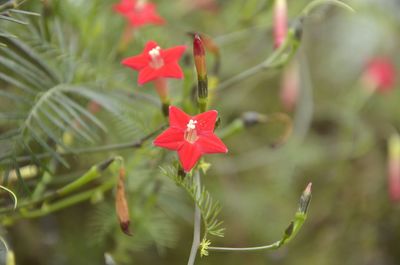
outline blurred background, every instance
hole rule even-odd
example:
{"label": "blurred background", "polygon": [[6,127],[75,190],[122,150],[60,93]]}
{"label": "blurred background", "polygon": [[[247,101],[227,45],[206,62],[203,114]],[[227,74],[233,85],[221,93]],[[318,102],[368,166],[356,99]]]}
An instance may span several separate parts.
{"label": "blurred background", "polygon": [[[191,50],[192,40],[187,32],[200,32],[211,38],[219,48],[221,61],[218,77],[220,84],[267,59],[275,51],[273,29],[274,1],[262,0],[199,0],[155,1],[158,13],[167,22],[163,25],[149,25],[131,30],[122,16],[113,11],[114,0],[44,0],[40,1],[25,1],[18,9],[42,14],[37,16],[18,13],[11,16],[28,24],[0,20],[3,33],[15,35],[25,45],[19,49],[9,44],[0,49],[0,72],[14,79],[14,83],[1,75],[1,164],[3,185],[14,191],[21,202],[29,201],[48,170],[51,176],[44,189],[50,191],[76,179],[92,166],[116,155],[124,157],[127,175],[126,186],[133,236],[126,236],[120,230],[114,207],[114,189],[95,193],[86,201],[37,218],[25,218],[12,212],[3,213],[1,234],[15,254],[16,265],[105,264],[186,264],[192,240],[193,226],[193,203],[183,190],[161,173],[160,168],[176,162],[176,154],[152,146],[149,140],[142,147],[78,153],[73,151],[138,140],[164,123],[157,96],[151,84],[137,86],[137,73],[120,65],[122,59],[140,53],[148,40],[156,40],[163,48],[186,44],[188,48],[180,64],[186,74],[184,80],[169,80],[169,86],[173,105],[184,106],[186,91],[196,84]],[[306,222],[296,238],[282,249],[269,251],[224,253],[210,252],[209,257],[197,258],[196,264],[361,264],[400,264],[400,196],[394,185],[400,185],[394,169],[389,177],[388,140],[400,130],[400,92],[396,79],[399,63],[398,49],[400,42],[400,2],[396,0],[344,0],[355,12],[333,4],[321,4],[312,9],[297,28],[302,34],[297,53],[282,66],[264,70],[212,93],[213,99],[210,108],[218,110],[221,120],[217,134],[248,111],[257,112],[271,118],[264,124],[247,127],[224,138],[229,154],[205,156],[212,166],[202,181],[211,194],[223,206],[219,218],[224,221],[225,236],[210,238],[212,245],[240,247],[269,244],[279,239],[296,211],[299,197],[308,183],[313,182],[313,197]],[[78,91],[68,90],[68,98],[86,108],[94,101],[102,105],[93,114],[101,123],[91,120],[86,129],[95,136],[92,142],[80,141],[77,131],[68,136],[64,127],[52,128],[57,109],[66,99],[56,100],[43,111],[34,110],[42,95],[56,85],[41,79],[32,58],[38,58],[60,77],[56,83],[90,88]],[[288,0],[288,24],[293,25],[311,0]],[[68,168],[48,148],[60,151],[56,138],[67,141],[72,151],[65,158]],[[13,139],[4,136],[23,127],[32,116],[37,117],[35,130],[26,130]],[[36,164],[36,171],[26,180],[16,169]],[[116,176],[117,169],[111,167],[92,187]],[[38,77],[38,89],[32,93],[17,88],[22,83],[28,86]],[[8,193],[1,192],[2,207],[7,208],[12,202]],[[8,45],[21,56],[21,50],[28,50],[33,57],[13,56]],[[207,52],[209,70],[215,62],[212,53]],[[33,154],[51,154],[37,162]],[[35,136],[51,138],[43,145]],[[400,155],[393,158],[392,164],[400,163]],[[30,60],[30,65],[22,69],[24,59]],[[39,128],[42,120],[50,129]],[[5,265],[5,249],[0,253]]]}

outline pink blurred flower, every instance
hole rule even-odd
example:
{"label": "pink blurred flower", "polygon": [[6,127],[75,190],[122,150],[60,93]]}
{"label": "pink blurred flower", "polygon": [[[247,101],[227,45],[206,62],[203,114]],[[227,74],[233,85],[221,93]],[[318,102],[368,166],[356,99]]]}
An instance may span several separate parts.
{"label": "pink blurred flower", "polygon": [[114,5],[114,10],[126,18],[132,27],[137,28],[143,26],[147,24],[161,25],[165,23],[165,20],[157,13],[156,9],[156,5],[143,0],[121,0],[118,4]]}
{"label": "pink blurred flower", "polygon": [[273,15],[274,15],[273,27],[274,37],[274,46],[277,50],[280,46],[284,41],[288,30],[287,19],[287,4],[286,0],[275,0]]}
{"label": "pink blurred flower", "polygon": [[385,92],[392,90],[394,86],[395,82],[395,78],[396,72],[395,67],[391,59],[386,57],[375,57],[368,62],[362,78],[367,88],[368,88],[374,91]]}
{"label": "pink blurred flower", "polygon": [[300,79],[298,65],[296,61],[292,61],[284,70],[282,76],[281,83],[280,98],[282,103],[284,107],[287,111],[293,111],[297,103],[299,95],[300,85]]}
{"label": "pink blurred flower", "polygon": [[393,201],[400,201],[400,137],[398,134],[394,134],[389,138],[388,147],[389,158],[388,159],[388,186],[390,199]]}

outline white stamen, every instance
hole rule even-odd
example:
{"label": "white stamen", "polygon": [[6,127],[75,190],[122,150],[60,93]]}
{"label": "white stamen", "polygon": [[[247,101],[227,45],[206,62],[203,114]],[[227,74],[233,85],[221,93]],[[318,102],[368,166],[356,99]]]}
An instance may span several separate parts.
{"label": "white stamen", "polygon": [[161,68],[164,64],[164,62],[160,54],[161,47],[157,46],[156,47],[152,49],[147,53],[150,55],[151,59],[150,66],[155,69],[157,69]]}
{"label": "white stamen", "polygon": [[195,120],[190,120],[188,124],[187,125],[187,130],[192,130],[196,128],[197,121]]}
{"label": "white stamen", "polygon": [[189,120],[188,125],[187,123],[187,128],[184,134],[184,139],[188,142],[192,144],[196,142],[198,139],[199,138],[197,134],[196,127],[197,122],[198,121],[190,119],[192,120]]}
{"label": "white stamen", "polygon": [[135,8],[137,11],[141,11],[145,5],[147,1],[145,0],[138,0],[136,4]]}
{"label": "white stamen", "polygon": [[156,46],[156,47],[149,51],[149,55],[153,58],[151,59],[156,59],[159,55],[160,57],[160,49],[162,49],[158,46]]}

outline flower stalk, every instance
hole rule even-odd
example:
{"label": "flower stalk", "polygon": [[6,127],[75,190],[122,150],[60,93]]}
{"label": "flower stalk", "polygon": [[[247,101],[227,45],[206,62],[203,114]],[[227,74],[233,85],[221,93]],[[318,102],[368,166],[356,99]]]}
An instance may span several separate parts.
{"label": "flower stalk", "polygon": [[[194,265],[197,254],[200,244],[201,224],[201,215],[200,210],[197,204],[195,202],[194,221],[194,227],[193,240],[189,257],[189,259],[187,264],[190,265]],[[197,196],[196,200],[198,200],[200,196],[200,190],[201,192],[200,185],[201,185],[200,178],[200,174],[198,170],[197,169],[194,173],[194,182],[197,188],[197,192],[196,196]]]}
{"label": "flower stalk", "polygon": [[307,211],[311,200],[311,191],[312,183],[309,183],[303,192],[301,196],[297,212],[295,214],[294,220],[290,222],[289,226],[285,230],[283,235],[281,239],[271,244],[261,246],[251,247],[236,248],[226,247],[214,247],[206,246],[203,251],[221,251],[225,252],[230,251],[256,251],[273,249],[277,249],[290,242],[297,234],[304,223],[306,219],[307,215]]}
{"label": "flower stalk", "polygon": [[153,81],[153,82],[160,99],[162,106],[161,104],[161,109],[164,116],[167,117],[168,117],[169,113],[169,109],[170,101],[168,95],[168,89],[167,80],[164,78],[158,78]]}

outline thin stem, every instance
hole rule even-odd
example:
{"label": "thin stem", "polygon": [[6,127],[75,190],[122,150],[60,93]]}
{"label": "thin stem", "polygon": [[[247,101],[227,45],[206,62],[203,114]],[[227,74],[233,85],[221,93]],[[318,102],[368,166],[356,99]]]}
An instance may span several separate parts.
{"label": "thin stem", "polygon": [[[116,144],[113,144],[88,148],[72,149],[58,154],[63,156],[68,155],[72,155],[85,154],[117,150],[133,148],[139,148],[148,140],[157,134],[167,126],[163,125],[146,135],[140,139],[136,141],[132,142]],[[17,162],[24,162],[32,160],[32,156],[23,156],[16,158]],[[37,160],[38,159],[42,159],[47,158],[53,155],[50,153],[43,153],[35,156]],[[0,164],[4,164],[8,161],[4,160]],[[1,160],[7,157],[1,157],[0,160]]]}
{"label": "thin stem", "polygon": [[[201,219],[201,215],[199,207],[198,207],[196,202],[195,202],[194,223],[194,229],[193,240],[190,254],[189,259],[187,264],[190,265],[194,265],[199,246],[200,246]],[[200,187],[200,174],[198,170],[194,172],[194,180],[197,190],[197,196],[196,200],[199,198],[201,190]]]}
{"label": "thin stem", "polygon": [[15,216],[14,219],[23,218],[37,218],[42,216],[47,215],[53,212],[58,211],[79,203],[88,200],[93,197],[93,195],[100,192],[104,192],[112,188],[115,184],[115,180],[113,179],[108,181],[97,187],[77,194],[56,202],[52,204],[47,205],[37,210],[29,211],[25,211],[21,209],[20,214]]}
{"label": "thin stem", "polygon": [[[283,58],[281,58],[284,54],[287,48],[291,46],[293,41],[291,37],[286,37],[284,43],[277,49],[264,61],[236,75],[231,78],[224,81],[216,88],[220,91],[230,87],[231,86],[256,74],[261,71],[270,68],[274,68],[279,67],[291,58],[297,49],[297,47],[292,47],[288,55]],[[282,60],[277,60],[280,59]]]}
{"label": "thin stem", "polygon": [[278,241],[274,243],[269,245],[253,247],[238,248],[222,247],[208,247],[207,250],[214,251],[226,252],[227,251],[256,251],[261,250],[276,249],[280,247],[280,241]]}

